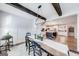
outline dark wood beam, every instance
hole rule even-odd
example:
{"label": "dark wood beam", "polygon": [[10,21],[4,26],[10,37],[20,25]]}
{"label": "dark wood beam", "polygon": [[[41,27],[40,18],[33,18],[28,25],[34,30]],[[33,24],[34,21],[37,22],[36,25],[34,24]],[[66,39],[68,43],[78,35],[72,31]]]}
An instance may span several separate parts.
{"label": "dark wood beam", "polygon": [[5,3],[7,4],[14,7],[23,11],[32,15],[36,17],[39,16],[37,17],[46,21],[46,18],[40,15],[29,9],[23,6],[18,3]]}
{"label": "dark wood beam", "polygon": [[59,3],[52,3],[52,4],[59,16],[62,16],[62,11],[60,6]]}

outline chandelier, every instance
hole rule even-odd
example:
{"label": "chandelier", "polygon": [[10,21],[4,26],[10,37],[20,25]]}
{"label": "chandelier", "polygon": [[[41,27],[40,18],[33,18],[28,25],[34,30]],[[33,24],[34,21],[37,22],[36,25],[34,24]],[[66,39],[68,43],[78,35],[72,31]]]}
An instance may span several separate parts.
{"label": "chandelier", "polygon": [[[36,17],[35,24],[37,25],[41,25],[45,24],[46,21],[41,19],[40,17],[40,20],[37,13],[37,19]],[[39,13],[39,9],[40,11],[42,6],[40,5],[39,5],[38,7],[38,11]]]}

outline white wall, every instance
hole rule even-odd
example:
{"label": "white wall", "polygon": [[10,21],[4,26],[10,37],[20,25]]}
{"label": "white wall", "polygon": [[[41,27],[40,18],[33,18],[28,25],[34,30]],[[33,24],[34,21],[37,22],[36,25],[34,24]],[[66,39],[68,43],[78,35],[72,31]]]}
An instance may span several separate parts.
{"label": "white wall", "polygon": [[52,21],[46,23],[46,24],[51,25],[62,24],[66,24],[67,28],[67,32],[61,33],[60,34],[67,36],[68,34],[68,28],[71,26],[75,27],[74,28],[75,33],[74,34],[76,39],[77,33],[77,25],[76,27],[77,23],[77,15],[71,15],[69,16],[63,17],[55,19]]}
{"label": "white wall", "polygon": [[67,25],[59,25],[58,28],[58,30],[62,30],[63,31],[58,31],[58,35],[68,36],[68,31],[67,27],[68,29]]}
{"label": "white wall", "polygon": [[77,16],[77,51],[79,51],[79,13]]}
{"label": "white wall", "polygon": [[8,32],[13,36],[14,40],[14,44],[21,42],[23,42],[25,40],[25,36],[26,32],[30,32],[34,33],[31,31],[35,30],[32,28],[34,27],[33,24],[33,19],[28,19],[17,16],[10,14],[0,11],[0,38],[1,38]]}

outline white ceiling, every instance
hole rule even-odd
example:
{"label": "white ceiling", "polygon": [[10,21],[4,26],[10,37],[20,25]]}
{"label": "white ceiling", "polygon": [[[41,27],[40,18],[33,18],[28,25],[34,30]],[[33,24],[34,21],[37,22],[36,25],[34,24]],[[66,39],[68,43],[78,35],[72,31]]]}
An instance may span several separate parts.
{"label": "white ceiling", "polygon": [[70,14],[72,13],[79,12],[79,3],[60,3],[60,4],[62,11],[63,15],[71,13]]}
{"label": "white ceiling", "polygon": [[[52,17],[57,17],[58,15],[52,5],[53,4],[47,3],[32,3],[28,4],[30,3],[24,4],[26,3],[20,3],[20,4],[33,11],[45,17],[47,18],[45,19],[50,19]],[[38,7],[39,5],[43,5],[42,6],[39,10],[38,12]]]}
{"label": "white ceiling", "polygon": [[[55,10],[51,4],[47,3],[43,4],[45,3],[20,3],[20,4],[33,11],[47,18],[48,19],[50,19],[52,17],[57,17],[58,15]],[[36,19],[36,17],[22,11],[13,7],[6,4],[0,4],[0,10],[2,10],[9,13],[23,17],[29,19]],[[40,9],[38,13],[38,9],[37,9],[39,5],[42,5],[41,9]]]}
{"label": "white ceiling", "polygon": [[1,3],[0,6],[0,10],[4,11],[8,13],[22,17],[28,19],[33,19],[37,18],[33,16],[20,10],[13,7],[6,4]]}
{"label": "white ceiling", "polygon": [[[56,17],[58,17],[58,15],[55,10],[53,6],[51,5],[53,4],[47,3],[20,3],[20,4],[33,11],[47,18],[47,20],[51,20]],[[22,11],[13,7],[6,4],[1,3],[3,4],[1,4],[0,2],[0,10],[2,10],[9,13],[23,17],[27,19],[36,19],[36,17]],[[62,10],[62,13],[63,15],[71,13],[78,12],[79,10],[79,3],[60,3],[60,6]],[[40,8],[39,13],[37,7],[40,5],[42,5],[41,10]]]}

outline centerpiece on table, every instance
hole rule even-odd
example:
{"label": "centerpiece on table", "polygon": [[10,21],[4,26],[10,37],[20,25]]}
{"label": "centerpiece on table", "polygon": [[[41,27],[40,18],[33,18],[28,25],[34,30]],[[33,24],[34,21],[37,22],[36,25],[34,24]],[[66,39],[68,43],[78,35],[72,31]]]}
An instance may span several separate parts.
{"label": "centerpiece on table", "polygon": [[43,41],[43,36],[40,34],[36,35],[35,33],[35,39],[37,39]]}

